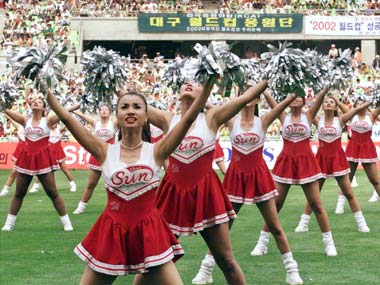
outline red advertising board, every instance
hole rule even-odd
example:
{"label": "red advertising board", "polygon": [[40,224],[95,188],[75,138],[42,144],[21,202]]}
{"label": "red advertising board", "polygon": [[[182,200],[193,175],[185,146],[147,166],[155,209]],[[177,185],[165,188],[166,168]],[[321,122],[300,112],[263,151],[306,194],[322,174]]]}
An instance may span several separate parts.
{"label": "red advertising board", "polygon": [[[66,143],[62,143],[62,145],[66,155],[66,165],[71,169],[87,169],[87,163],[89,159],[90,155],[79,143],[75,142],[68,142]],[[0,169],[11,169],[13,166],[13,162],[11,159],[13,153],[18,143],[0,143]]]}
{"label": "red advertising board", "polygon": [[[90,155],[79,143],[75,142],[62,143],[67,158],[66,163],[67,167],[71,169],[87,169],[87,163],[90,157]],[[271,170],[282,148],[282,141],[266,141],[264,147],[263,156],[268,165]],[[11,169],[13,166],[13,162],[11,159],[13,153],[18,143],[0,143],[0,169]],[[228,167],[231,157],[231,146],[230,142],[221,142],[221,145],[224,152],[225,160]],[[311,142],[311,145],[313,152],[316,152],[318,147],[318,142]],[[378,155],[380,158],[380,142],[374,142],[375,144]],[[347,143],[343,142],[342,145],[345,150],[346,144]],[[216,164],[214,167],[217,168]],[[358,166],[361,168],[361,165]]]}

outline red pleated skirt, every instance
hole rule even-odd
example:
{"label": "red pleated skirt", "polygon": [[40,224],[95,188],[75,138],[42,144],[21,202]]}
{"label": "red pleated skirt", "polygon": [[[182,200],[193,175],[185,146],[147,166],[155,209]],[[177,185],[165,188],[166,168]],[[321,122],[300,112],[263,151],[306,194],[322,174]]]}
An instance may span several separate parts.
{"label": "red pleated skirt", "polygon": [[168,170],[162,180],[158,189],[156,205],[163,215],[169,226],[174,234],[180,236],[189,236],[206,228],[219,224],[227,222],[236,216],[228,197],[224,190],[223,186],[212,167],[213,152],[208,152],[201,157],[189,164],[183,163],[171,157],[170,158]]}
{"label": "red pleated skirt", "polygon": [[215,144],[215,148],[213,156],[213,160],[214,162],[223,161],[224,159],[224,155],[222,147],[220,145],[219,140],[220,139],[216,140]]}
{"label": "red pleated skirt", "polygon": [[311,149],[309,139],[294,143],[284,139],[284,144],[283,149],[277,159],[273,169],[272,174],[274,181],[285,184],[301,184],[299,185],[310,183],[324,177],[317,161]]}
{"label": "red pleated skirt", "polygon": [[47,173],[59,169],[59,165],[57,161],[53,152],[49,146],[48,138],[44,138],[34,142],[27,139],[26,140],[22,149],[18,155],[16,162],[14,167],[17,172],[29,175],[38,175]]}
{"label": "red pleated skirt", "polygon": [[15,162],[19,156],[24,147],[25,142],[21,140],[19,140],[15,150],[13,154],[12,155],[12,160]]}
{"label": "red pleated skirt", "polygon": [[63,149],[61,142],[56,142],[58,143],[50,143],[50,146],[55,155],[56,158],[58,163],[60,163],[66,160],[66,155]]}
{"label": "red pleated skirt", "polygon": [[[91,155],[89,159],[88,166],[91,169],[99,171],[102,171],[100,163],[98,162],[96,158]],[[106,141],[107,143],[112,144],[114,143],[114,139],[109,139],[111,140]]]}
{"label": "red pleated skirt", "polygon": [[340,138],[330,143],[319,140],[319,146],[318,151],[316,155],[316,158],[323,174],[325,178],[329,178],[333,177],[342,176],[350,173],[350,169],[345,153],[342,148]]}
{"label": "red pleated skirt", "polygon": [[375,146],[371,138],[371,132],[361,133],[352,130],[352,138],[348,142],[346,149],[346,156],[348,161],[360,163],[373,163],[378,161],[378,158]]}
{"label": "red pleated skirt", "polygon": [[159,211],[154,207],[155,193],[155,189],[152,190],[134,199],[127,201],[114,194],[107,191],[108,199],[108,203],[104,211],[95,223],[83,241],[75,247],[74,251],[89,267],[98,272],[110,275],[124,275],[148,272],[151,267],[162,265],[172,260],[175,261],[183,255],[184,251],[173,234]]}
{"label": "red pleated skirt", "polygon": [[233,148],[231,161],[224,179],[223,184],[224,188],[227,192],[228,196],[233,203],[250,204],[257,203],[268,200],[278,195],[272,176],[263,158],[262,153],[263,148],[262,147],[249,154],[244,154]]}

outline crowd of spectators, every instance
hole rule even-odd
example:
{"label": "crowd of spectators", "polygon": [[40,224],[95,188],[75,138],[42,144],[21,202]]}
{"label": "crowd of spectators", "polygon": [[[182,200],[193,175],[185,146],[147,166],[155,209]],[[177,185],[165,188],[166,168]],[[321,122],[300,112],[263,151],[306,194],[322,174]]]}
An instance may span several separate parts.
{"label": "crowd of spectators", "polygon": [[66,45],[69,50],[74,48],[72,44],[73,35],[70,30],[70,21],[71,15],[70,8],[64,1],[59,0],[55,1],[45,1],[47,3],[38,3],[43,1],[19,1],[17,3],[8,3],[4,18],[4,28],[1,42],[4,52],[8,55],[14,50],[19,47],[28,47],[35,46],[46,49],[53,45],[58,43]]}
{"label": "crowd of spectators", "polygon": [[359,14],[370,15],[380,14],[380,0],[324,0],[320,1],[314,0],[272,0],[268,1],[260,0],[206,0],[207,6],[200,0],[132,0],[73,0],[69,1],[57,0],[19,0],[17,1],[6,1],[5,9],[6,9],[4,22],[5,24],[1,41],[1,45],[4,51],[8,56],[16,47],[26,47],[35,46],[46,48],[56,43],[64,43],[73,53],[77,44],[78,34],[70,29],[70,18],[75,17],[133,17],[140,13],[200,13],[204,12],[227,13],[300,13],[318,15],[338,15],[342,14],[355,15]]}
{"label": "crowd of spectators", "polygon": [[45,0],[41,1],[31,0],[19,0],[17,1],[6,1],[6,8],[14,10],[35,11],[40,12],[44,10],[49,10],[53,13],[56,9],[61,12],[66,11],[74,16],[91,17],[133,17],[137,16],[139,12],[146,13],[197,13],[208,12],[231,13],[293,13],[316,14],[361,14],[368,15],[379,14],[380,4],[379,0],[268,0],[203,0],[166,0],[72,0],[68,1],[58,0]]}
{"label": "crowd of spectators", "polygon": [[[158,51],[156,56],[150,59],[145,53],[136,63],[131,63],[127,57],[125,60],[125,64],[128,69],[128,74],[130,86],[147,97],[160,102],[160,105],[173,112],[177,110],[179,102],[176,94],[171,88],[166,86],[161,82],[162,72],[166,65],[163,60],[163,58]],[[371,88],[376,84],[380,84],[380,55],[375,56],[372,64],[367,64],[361,61],[358,55],[359,49],[358,47],[352,55],[355,75],[350,87],[344,90],[335,90],[336,95],[350,108],[352,104],[352,98],[361,94],[368,94]],[[85,94],[85,87],[84,83],[86,74],[81,71],[75,71],[72,69],[64,71],[65,80],[61,81],[57,89],[57,91],[70,97],[77,97],[78,99]],[[16,111],[25,114],[29,114],[28,100],[38,95],[38,91],[32,87],[32,82],[29,80],[24,80],[19,83],[19,101],[14,104],[12,108]],[[15,137],[15,130],[6,119],[0,114],[0,137]],[[211,104],[220,104],[229,99],[223,97],[223,89],[216,86],[212,91]],[[279,138],[281,125],[279,121],[275,121],[272,126],[268,129],[268,136],[274,138]],[[305,89],[306,98],[305,111],[310,107],[313,102],[315,94],[312,88]],[[5,72],[0,73],[0,81],[6,80],[12,76],[12,70],[10,66],[6,65]],[[260,112],[264,113],[269,110],[269,105],[263,101],[260,107]],[[257,57],[257,53],[253,52],[250,48],[246,50],[245,57]],[[237,88],[232,88],[231,97],[235,96],[237,92]],[[338,56],[335,53],[330,51],[328,56]],[[332,51],[337,48],[334,44],[331,47]],[[177,56],[175,60],[180,60],[181,56]]]}
{"label": "crowd of spectators", "polygon": [[[255,0],[242,1],[236,0],[223,0],[219,5],[218,13],[271,13],[269,14],[277,13],[301,13],[307,15],[359,15],[357,14],[366,15],[376,15],[380,14],[380,3],[376,0],[369,0],[365,1],[361,0],[285,0],[273,0],[269,1]],[[215,3],[218,3],[214,0]]]}
{"label": "crowd of spectators", "polygon": [[[320,1],[312,0],[272,0],[268,1],[256,0],[230,0],[226,1],[212,0],[206,2],[206,9],[201,0],[161,0],[157,1],[143,0],[138,1],[120,0],[73,0],[69,1],[57,0],[38,1],[32,0],[6,1],[5,25],[1,43],[6,53],[11,53],[14,48],[35,46],[46,49],[56,43],[64,43],[70,51],[76,46],[70,28],[70,20],[72,16],[110,17],[129,16],[135,16],[140,12],[151,13],[160,12],[201,12],[210,7],[221,13],[277,13],[300,12],[317,14],[322,13],[338,14],[343,10],[347,13],[357,13],[370,10],[374,13],[380,8],[379,0],[324,0]],[[125,63],[129,71],[129,81],[138,92],[159,101],[171,111],[176,111],[178,101],[176,95],[171,88],[164,86],[161,81],[162,71],[166,64],[159,52],[151,60],[143,50],[138,56],[138,60],[132,63],[128,57]],[[355,79],[349,89],[337,91],[343,102],[350,106],[352,94],[367,93],[372,86],[380,81],[380,56],[376,55],[372,63],[363,63],[362,54],[358,46],[352,55],[355,72]],[[80,98],[85,93],[84,79],[86,75],[81,71],[75,71],[71,69],[65,71],[66,80],[62,81],[58,87],[59,92]],[[37,90],[33,88],[31,81],[25,80],[19,86],[20,100],[14,104],[13,109],[21,113],[28,113],[28,99],[37,95]],[[9,137],[14,135],[14,129],[0,113],[0,137]],[[12,70],[8,64],[5,69],[0,72],[0,81],[12,77]],[[270,136],[278,136],[280,127],[277,120],[268,130]],[[212,100],[219,103],[223,101],[221,89],[216,88],[213,92]],[[313,102],[314,94],[312,89],[304,91],[307,95],[305,109]],[[328,56],[333,58],[339,55],[339,48],[332,44]],[[258,57],[257,53],[248,50],[245,57]],[[264,101],[261,106],[261,112],[267,111],[269,107]],[[182,59],[179,55],[174,60]]]}
{"label": "crowd of spectators", "polygon": [[204,12],[223,13],[227,14],[232,13],[296,13],[324,15],[355,15],[359,14],[368,15],[375,15],[380,14],[380,4],[378,0],[278,0],[211,0],[202,2],[201,0],[160,0],[156,1],[150,0],[139,0],[135,1],[123,0],[106,1],[98,0],[86,0],[88,1],[73,2],[72,9],[73,15],[77,16],[92,17],[130,17],[137,16],[139,12],[144,13],[200,13]]}

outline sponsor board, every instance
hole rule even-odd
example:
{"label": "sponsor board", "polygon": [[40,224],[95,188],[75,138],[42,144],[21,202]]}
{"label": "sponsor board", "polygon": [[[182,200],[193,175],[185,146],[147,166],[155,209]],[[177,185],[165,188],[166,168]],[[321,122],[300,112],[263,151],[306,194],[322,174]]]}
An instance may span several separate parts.
{"label": "sponsor board", "polygon": [[[63,148],[66,155],[66,164],[69,169],[87,169],[87,165],[90,155],[79,143],[73,142],[62,143]],[[272,169],[276,160],[282,149],[283,144],[281,140],[279,141],[266,141],[263,150],[263,157],[270,169]],[[0,143],[0,169],[11,169],[13,166],[12,155],[18,143],[10,142],[5,143]],[[220,144],[223,150],[225,163],[228,166],[231,159],[232,153],[231,143],[228,141],[220,141]],[[314,153],[316,153],[318,148],[318,142],[311,142],[311,146]],[[375,145],[378,156],[380,156],[380,142],[375,141]],[[347,143],[343,141],[342,145],[344,150]],[[216,169],[217,165],[214,163],[213,167]]]}

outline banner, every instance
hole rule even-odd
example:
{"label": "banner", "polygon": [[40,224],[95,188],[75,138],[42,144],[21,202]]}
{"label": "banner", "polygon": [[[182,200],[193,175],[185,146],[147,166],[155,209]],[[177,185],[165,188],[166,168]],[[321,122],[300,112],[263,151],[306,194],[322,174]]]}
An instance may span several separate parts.
{"label": "banner", "polygon": [[348,36],[365,36],[380,35],[380,16],[314,16],[305,16],[305,35],[325,35]]}
{"label": "banner", "polygon": [[[278,141],[266,141],[264,145],[263,152],[263,157],[269,169],[273,169],[275,163],[283,147],[283,141],[282,140]],[[227,141],[227,142],[219,141],[224,153],[225,163],[227,168],[231,160],[232,154],[231,142]],[[318,141],[312,141],[310,143],[313,153],[316,154],[318,149],[319,144]],[[380,156],[380,142],[374,142],[376,149],[378,158]],[[345,151],[347,142],[342,142],[342,146]],[[218,168],[215,162],[213,166],[215,170]],[[358,169],[362,169],[362,165],[359,163]],[[378,169],[379,168],[380,160],[377,164]]]}
{"label": "banner", "polygon": [[[66,164],[69,169],[87,169],[87,165],[90,155],[79,143],[73,142],[68,143],[62,143],[66,156]],[[270,169],[272,169],[277,158],[282,149],[283,144],[282,140],[278,141],[266,141],[263,150],[263,157]],[[0,169],[11,169],[13,166],[13,162],[11,159],[13,153],[18,143],[0,143]],[[219,141],[224,153],[224,159],[227,167],[231,160],[232,152],[231,143],[228,141]],[[314,153],[316,153],[318,148],[318,142],[311,142],[311,146]],[[378,156],[380,158],[380,142],[374,142]],[[346,149],[346,142],[342,142],[343,149]],[[212,167],[218,168],[215,163]],[[360,164],[358,168],[362,168]]]}
{"label": "banner", "polygon": [[[69,169],[87,169],[87,163],[90,157],[90,155],[79,143],[75,142],[67,142],[63,143],[62,142],[62,146],[66,155],[66,159],[65,163]],[[7,143],[0,143],[0,169],[11,169],[14,163],[11,158],[14,151],[18,143],[5,142]]]}
{"label": "banner", "polygon": [[139,13],[138,18],[138,31],[144,33],[144,32],[151,33],[175,33],[198,32],[214,32],[263,33],[301,33],[303,26],[303,14],[221,14],[213,13],[191,14],[161,14]]}

